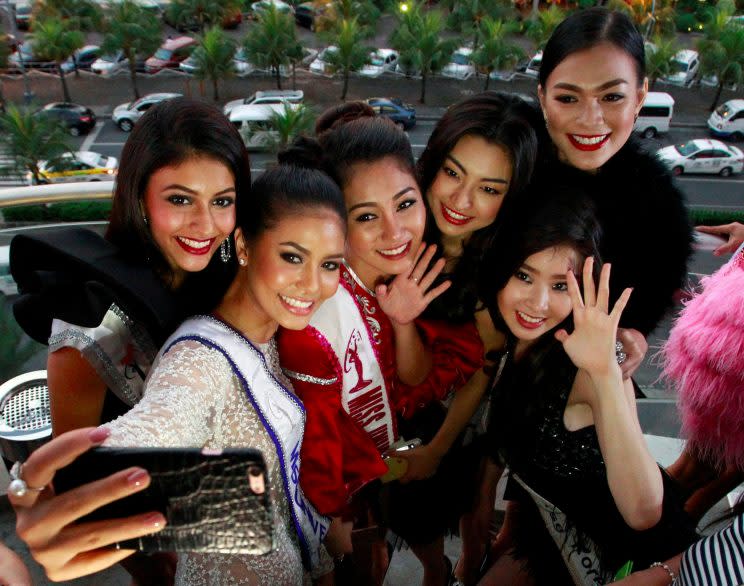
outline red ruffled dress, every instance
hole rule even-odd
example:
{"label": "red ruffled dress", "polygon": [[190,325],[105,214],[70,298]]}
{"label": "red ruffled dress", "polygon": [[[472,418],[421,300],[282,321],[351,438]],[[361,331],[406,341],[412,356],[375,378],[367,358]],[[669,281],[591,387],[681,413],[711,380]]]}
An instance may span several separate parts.
{"label": "red ruffled dress", "polygon": [[322,305],[304,331],[280,330],[277,336],[281,364],[306,408],[305,434],[302,444],[300,478],[303,491],[322,514],[338,514],[345,508],[354,492],[385,473],[387,468],[381,456],[398,437],[396,421],[397,414],[408,418],[418,409],[432,401],[443,399],[450,391],[460,388],[483,363],[482,344],[474,324],[456,326],[438,321],[417,320],[416,324],[426,345],[432,350],[433,366],[428,378],[420,385],[406,386],[397,379],[394,336],[391,323],[378,304],[374,294],[363,285],[348,267],[343,267],[340,285],[336,295]]}

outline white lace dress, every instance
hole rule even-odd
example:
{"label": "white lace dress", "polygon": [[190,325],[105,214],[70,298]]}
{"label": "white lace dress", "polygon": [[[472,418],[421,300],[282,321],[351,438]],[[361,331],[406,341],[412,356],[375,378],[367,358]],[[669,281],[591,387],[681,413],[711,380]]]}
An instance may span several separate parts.
{"label": "white lace dress", "polygon": [[[185,340],[177,343],[156,362],[146,383],[143,399],[125,415],[106,425],[112,432],[105,445],[124,447],[206,447],[211,448],[250,447],[262,450],[266,462],[275,517],[275,550],[263,556],[188,553],[179,555],[176,584],[212,585],[301,585],[310,581],[303,569],[299,543],[291,519],[282,485],[281,468],[274,445],[224,356],[219,352],[193,340]],[[280,371],[274,340],[260,347],[273,374],[290,390],[292,386]]]}

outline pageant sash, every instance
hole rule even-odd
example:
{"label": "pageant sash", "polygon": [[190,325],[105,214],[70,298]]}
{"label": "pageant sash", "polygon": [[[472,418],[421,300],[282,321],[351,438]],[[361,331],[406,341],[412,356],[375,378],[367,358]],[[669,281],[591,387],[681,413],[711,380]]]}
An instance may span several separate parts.
{"label": "pageant sash", "polygon": [[345,410],[370,436],[381,454],[396,440],[396,431],[393,414],[390,404],[389,393],[378,359],[371,332],[361,309],[350,291],[344,286],[342,280],[342,284],[332,298],[322,304],[311,319],[310,326],[316,329],[329,344],[339,363],[342,374],[342,403]]}
{"label": "pageant sash", "polygon": [[299,399],[276,379],[269,369],[262,353],[246,338],[223,322],[208,316],[197,316],[184,322],[165,344],[164,353],[174,344],[182,340],[195,340],[222,353],[239,379],[248,399],[254,407],[276,448],[280,463],[284,489],[302,550],[303,562],[310,568],[319,565],[319,551],[328,529],[330,519],[318,513],[304,495],[299,485],[300,453],[304,429],[305,411]]}
{"label": "pageant sash", "polygon": [[521,478],[512,471],[511,476],[525,489],[535,503],[548,531],[559,550],[566,566],[576,586],[602,586],[612,580],[612,576],[603,575],[600,566],[596,552],[596,545],[585,535],[582,540],[585,547],[579,547],[575,528],[567,526],[567,517],[561,510],[535,491]]}

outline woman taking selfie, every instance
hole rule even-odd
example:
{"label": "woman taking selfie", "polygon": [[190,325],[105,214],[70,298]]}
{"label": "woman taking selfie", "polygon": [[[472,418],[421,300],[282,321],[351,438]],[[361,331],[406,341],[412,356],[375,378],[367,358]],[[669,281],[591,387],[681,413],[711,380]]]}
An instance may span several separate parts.
{"label": "woman taking selfie", "polygon": [[111,549],[110,544],[161,530],[165,519],[158,513],[110,521],[74,522],[101,505],[145,488],[150,479],[142,468],[129,469],[55,497],[51,485],[55,471],[95,444],[148,447],[253,447],[264,453],[274,514],[274,551],[263,556],[189,553],[179,555],[176,584],[301,584],[329,569],[320,544],[328,523],[303,496],[292,459],[302,445],[305,411],[280,369],[274,337],[277,328],[303,329],[322,302],[336,292],[344,250],[346,212],[339,189],[324,173],[287,164],[265,172],[254,184],[252,200],[238,201],[236,238],[237,274],[213,314],[188,319],[170,338],[156,360],[145,387],[143,399],[126,414],[103,428],[81,430],[62,435],[35,452],[19,471],[28,491],[11,491],[10,498],[18,513],[17,531],[53,580],[67,579],[103,569],[133,553]]}

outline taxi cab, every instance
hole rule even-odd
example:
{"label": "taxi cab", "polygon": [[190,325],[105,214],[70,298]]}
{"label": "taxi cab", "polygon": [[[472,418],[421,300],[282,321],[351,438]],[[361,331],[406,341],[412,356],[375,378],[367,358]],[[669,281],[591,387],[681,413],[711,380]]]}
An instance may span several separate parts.
{"label": "taxi cab", "polygon": [[[39,163],[40,175],[40,182],[45,183],[65,183],[91,181],[109,181],[114,179],[118,169],[118,160],[114,157],[109,157],[93,151],[80,151],[64,155],[54,166],[45,160]],[[27,181],[30,185],[33,180],[30,172],[27,176]]]}

